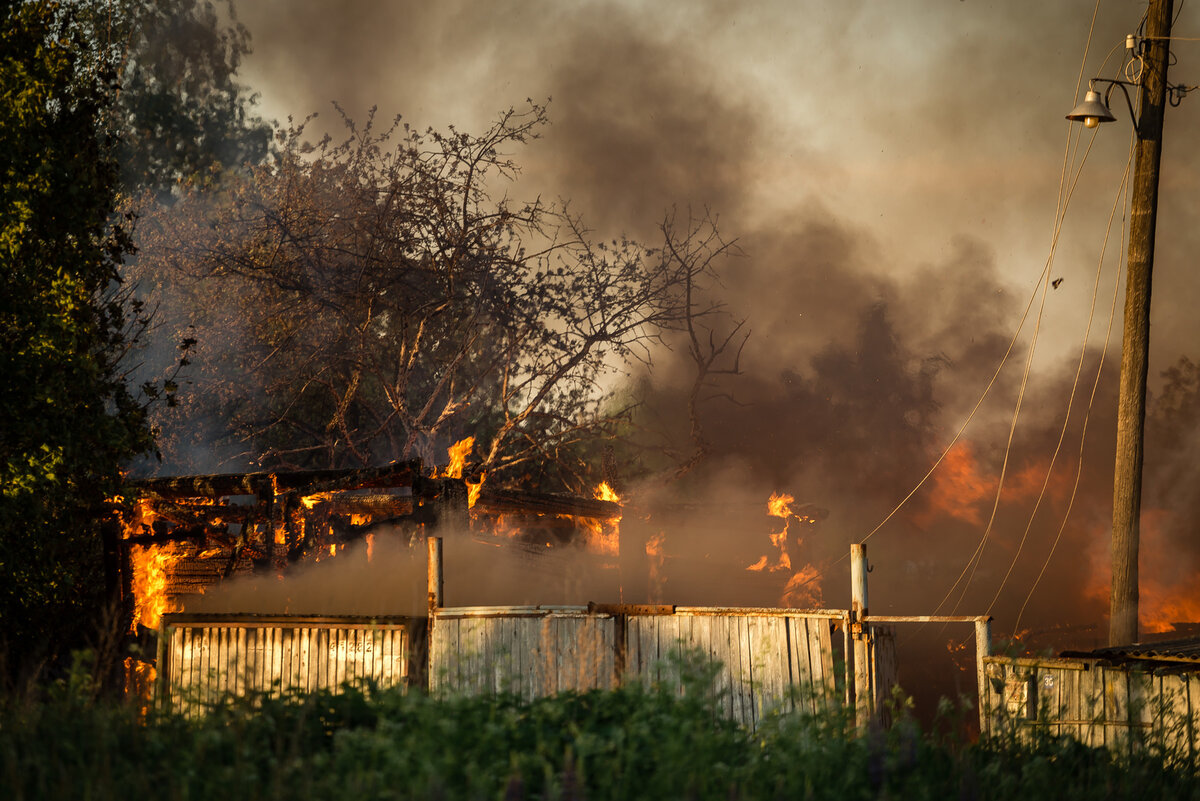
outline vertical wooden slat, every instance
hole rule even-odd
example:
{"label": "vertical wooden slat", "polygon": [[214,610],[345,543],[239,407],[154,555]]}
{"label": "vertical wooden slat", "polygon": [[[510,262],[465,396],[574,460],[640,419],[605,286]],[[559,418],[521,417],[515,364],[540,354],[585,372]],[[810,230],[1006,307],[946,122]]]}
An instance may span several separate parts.
{"label": "vertical wooden slat", "polygon": [[170,709],[176,712],[182,712],[182,703],[186,682],[184,678],[184,674],[187,664],[185,656],[185,647],[186,629],[179,627],[172,627],[170,643],[171,650],[170,667]]}
{"label": "vertical wooden slat", "polygon": [[805,618],[797,618],[793,620],[794,627],[792,640],[793,650],[793,662],[796,672],[795,683],[799,703],[804,712],[817,713],[823,708],[817,695],[817,678],[814,670],[811,649],[812,637],[809,629],[818,622]]}

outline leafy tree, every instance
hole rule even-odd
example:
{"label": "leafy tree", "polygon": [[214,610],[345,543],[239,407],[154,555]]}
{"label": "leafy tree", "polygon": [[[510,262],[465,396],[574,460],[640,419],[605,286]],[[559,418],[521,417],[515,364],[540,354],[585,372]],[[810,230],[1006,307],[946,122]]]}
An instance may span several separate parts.
{"label": "leafy tree", "polygon": [[67,641],[99,610],[103,586],[98,523],[103,502],[119,486],[119,464],[152,446],[144,408],[129,390],[118,367],[133,323],[117,291],[119,262],[130,246],[122,227],[113,223],[118,170],[97,130],[112,98],[113,73],[100,62],[86,60],[90,49],[64,7],[44,2],[5,3],[0,38],[0,278],[0,410],[0,637],[5,637],[8,657],[26,662]]}
{"label": "leafy tree", "polygon": [[102,118],[121,170],[122,182],[128,189],[151,188],[160,200],[168,199],[182,181],[209,180],[226,169],[263,161],[271,139],[271,125],[253,115],[254,99],[236,79],[243,57],[250,52],[250,33],[237,21],[231,1],[224,3],[224,15],[211,0],[78,0],[71,4],[70,25],[90,58],[114,71],[117,92]]}
{"label": "leafy tree", "polygon": [[628,409],[612,402],[613,372],[618,366],[647,362],[666,336],[687,331],[696,348],[707,349],[699,333],[720,307],[699,300],[716,256],[727,248],[707,219],[689,222],[686,231],[664,224],[666,247],[648,248],[629,241],[596,242],[566,206],[542,201],[516,203],[496,189],[519,171],[509,151],[536,136],[546,121],[545,108],[532,103],[525,111],[508,110],[479,136],[456,130],[419,132],[397,124],[384,131],[348,122],[347,140],[305,150],[300,129],[281,137],[279,159],[228,185],[220,195],[190,191],[172,208],[145,221],[139,281],[165,289],[157,297],[176,304],[172,320],[180,333],[193,325],[206,354],[194,378],[197,401],[187,417],[226,420],[250,460],[272,467],[363,465],[418,455],[437,462],[447,444],[468,433],[476,436],[476,459],[485,471],[519,479],[535,463],[554,463],[559,470],[541,480],[577,489],[586,479],[579,449],[599,437],[610,437]]}

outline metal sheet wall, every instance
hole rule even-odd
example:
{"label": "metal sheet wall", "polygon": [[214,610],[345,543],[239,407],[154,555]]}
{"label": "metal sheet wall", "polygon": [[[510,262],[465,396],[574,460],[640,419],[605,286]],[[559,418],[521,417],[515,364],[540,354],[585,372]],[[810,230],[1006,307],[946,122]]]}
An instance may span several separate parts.
{"label": "metal sheet wall", "polygon": [[410,672],[410,620],[396,618],[380,620],[354,619],[209,619],[194,617],[187,619],[168,619],[163,623],[159,687],[172,707],[181,711],[195,711],[229,696],[243,696],[257,692],[273,694],[335,688],[369,679],[380,686],[407,685]]}
{"label": "metal sheet wall", "polygon": [[444,609],[435,614],[431,635],[429,673],[431,689],[439,693],[511,692],[528,699],[568,690],[611,688],[621,681],[682,687],[681,670],[720,663],[710,689],[727,717],[753,727],[772,707],[817,712],[842,704],[836,680],[829,616],[691,608],[670,614],[623,615],[587,612],[585,608],[532,609],[511,607],[491,609]]}

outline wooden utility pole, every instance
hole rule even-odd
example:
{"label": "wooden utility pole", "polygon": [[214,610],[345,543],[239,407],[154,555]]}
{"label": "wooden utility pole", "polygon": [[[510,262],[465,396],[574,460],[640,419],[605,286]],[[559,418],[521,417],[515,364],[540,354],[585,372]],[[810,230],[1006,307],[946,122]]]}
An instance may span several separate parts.
{"label": "wooden utility pole", "polygon": [[1138,552],[1152,272],[1167,71],[1173,0],[1149,0],[1141,50],[1140,119],[1135,121],[1137,131],[1128,254],[1115,468],[1112,543],[1112,576],[1109,643],[1115,647],[1138,641]]}
{"label": "wooden utility pole", "polygon": [[865,730],[870,722],[874,713],[874,689],[872,685],[871,654],[869,639],[869,627],[864,620],[868,613],[867,579],[868,569],[865,543],[851,544],[851,621],[853,636],[854,685],[856,704],[856,723],[861,730]]}

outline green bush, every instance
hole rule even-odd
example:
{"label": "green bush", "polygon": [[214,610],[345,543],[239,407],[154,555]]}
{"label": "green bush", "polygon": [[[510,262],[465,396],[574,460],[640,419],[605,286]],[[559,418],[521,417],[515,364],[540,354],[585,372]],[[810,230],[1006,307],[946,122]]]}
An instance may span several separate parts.
{"label": "green bush", "polygon": [[858,735],[849,716],[837,712],[824,716],[774,715],[752,733],[718,718],[709,695],[640,688],[574,693],[525,702],[510,696],[433,699],[421,693],[365,687],[334,693],[229,699],[195,721],[157,711],[142,719],[134,704],[82,700],[66,692],[27,702],[9,701],[0,712],[0,798],[43,799],[234,799],[744,799],[995,798],[999,799],[1200,798],[1194,767],[1146,755],[1118,755],[1045,736],[1027,744],[1001,740],[982,745],[921,731],[902,704],[891,728]]}

